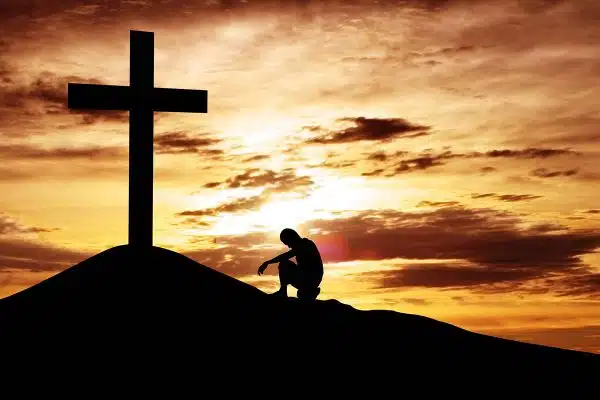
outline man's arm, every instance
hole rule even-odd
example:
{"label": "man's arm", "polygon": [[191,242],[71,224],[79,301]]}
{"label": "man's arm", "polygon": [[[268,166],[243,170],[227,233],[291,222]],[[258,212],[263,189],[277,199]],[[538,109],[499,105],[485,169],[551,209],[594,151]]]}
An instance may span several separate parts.
{"label": "man's arm", "polygon": [[295,256],[295,254],[293,250],[289,250],[288,252],[281,254],[277,256],[272,259],[265,262],[267,264],[272,264],[281,262],[289,259]]}
{"label": "man's arm", "polygon": [[258,274],[261,275],[266,269],[269,264],[272,264],[281,262],[289,259],[295,256],[295,254],[293,250],[291,250],[287,252],[279,255],[271,259],[266,261],[260,266],[258,270]]}

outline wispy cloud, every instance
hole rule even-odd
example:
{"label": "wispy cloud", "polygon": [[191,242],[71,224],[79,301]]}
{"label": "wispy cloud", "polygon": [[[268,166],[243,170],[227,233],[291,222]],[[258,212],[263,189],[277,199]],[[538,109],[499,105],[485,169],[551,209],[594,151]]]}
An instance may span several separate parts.
{"label": "wispy cloud", "polygon": [[528,194],[508,194],[486,193],[472,193],[471,196],[472,199],[480,199],[489,198],[507,202],[512,202],[532,200],[542,198],[543,196]]}
{"label": "wispy cloud", "polygon": [[287,192],[295,190],[305,190],[314,184],[313,180],[307,176],[297,176],[293,169],[285,169],[278,172],[271,170],[261,170],[257,168],[251,168],[240,174],[231,177],[224,181],[218,182],[210,182],[204,185],[207,188],[215,188],[219,187],[228,188],[242,188],[240,187],[250,188],[263,187],[268,188],[272,192]]}
{"label": "wispy cloud", "polygon": [[217,138],[211,137],[207,134],[195,135],[189,132],[179,131],[174,132],[169,132],[156,135],[154,141],[157,153],[162,154],[197,154],[205,156],[219,156],[223,154],[223,150],[210,147],[222,142],[222,140]]}
{"label": "wispy cloud", "polygon": [[306,141],[310,144],[335,144],[365,141],[376,141],[385,142],[402,137],[412,138],[427,135],[430,127],[414,124],[402,118],[378,118],[356,117],[352,118],[351,117],[338,119],[338,122],[352,122],[354,126],[339,130],[328,131],[324,128],[317,126],[307,127],[308,131],[320,133],[326,132],[326,133]]}
{"label": "wispy cloud", "polygon": [[33,145],[17,144],[15,145],[0,145],[0,154],[3,158],[8,159],[48,160],[90,159],[104,160],[119,159],[123,159],[127,157],[127,149],[122,147],[94,147],[72,148],[63,147],[55,148],[44,148]]}
{"label": "wispy cloud", "polygon": [[561,170],[555,171],[550,171],[546,168],[538,168],[532,171],[530,175],[542,178],[550,178],[564,176],[572,176],[578,173],[578,169]]}
{"label": "wispy cloud", "polygon": [[106,110],[76,110],[68,108],[68,82],[95,84],[104,84],[100,80],[92,78],[84,78],[72,75],[62,76],[46,71],[31,79],[27,80],[12,78],[10,73],[5,73],[3,80],[9,83],[4,88],[2,97],[0,101],[0,119],[10,118],[15,111],[24,112],[31,116],[52,115],[75,115],[79,117],[77,124],[84,125],[90,125],[100,121],[124,122],[129,120],[127,112]]}

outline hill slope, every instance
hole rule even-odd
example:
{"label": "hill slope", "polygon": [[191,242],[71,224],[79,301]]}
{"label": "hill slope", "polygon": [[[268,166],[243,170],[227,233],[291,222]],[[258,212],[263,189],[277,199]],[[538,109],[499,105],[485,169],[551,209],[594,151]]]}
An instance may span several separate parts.
{"label": "hill slope", "polygon": [[400,360],[404,363],[444,366],[469,365],[478,368],[508,363],[511,369],[520,368],[542,374],[546,370],[598,367],[599,356],[590,354],[522,343],[477,334],[425,317],[388,311],[361,311],[333,300],[303,303],[295,299],[279,299],[174,252],[155,247],[141,255],[125,244],[100,253],[34,286],[0,301],[0,340],[19,348],[19,355],[48,353],[87,366],[109,360],[140,364],[173,365],[182,361],[209,363],[226,362],[235,364],[274,363],[283,354],[297,364],[321,362],[348,368],[370,370],[383,367],[390,360]]}

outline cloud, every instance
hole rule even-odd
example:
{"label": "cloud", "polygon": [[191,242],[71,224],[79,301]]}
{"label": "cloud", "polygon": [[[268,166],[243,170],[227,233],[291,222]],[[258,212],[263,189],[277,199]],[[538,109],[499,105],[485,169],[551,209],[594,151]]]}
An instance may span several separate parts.
{"label": "cloud", "polygon": [[271,156],[266,154],[259,154],[252,156],[248,157],[241,161],[244,163],[247,163],[257,161],[267,160],[267,159],[271,158]]}
{"label": "cloud", "polygon": [[[258,232],[254,232],[243,235],[230,235],[222,237],[214,237],[211,243],[211,248],[205,248],[196,250],[184,251],[183,254],[193,259],[202,264],[207,265],[231,276],[239,277],[256,274],[257,269],[262,262],[275,256],[285,251],[283,245],[269,246],[269,240],[266,233]],[[277,274],[277,266],[272,264],[267,271],[267,274]],[[207,243],[202,243],[204,247]]]}
{"label": "cloud", "polygon": [[[323,233],[315,236],[315,242],[323,244],[323,254],[326,262],[338,262],[354,260],[380,260],[405,259],[412,260],[412,265],[392,270],[373,272],[358,278],[373,279],[382,287],[417,287],[473,288],[503,291],[517,290],[523,283],[552,276],[567,277],[577,273],[590,279],[590,271],[580,258],[600,247],[600,232],[593,230],[571,230],[561,226],[544,224],[522,227],[523,221],[511,213],[487,209],[471,209],[450,206],[417,213],[406,213],[392,210],[363,212],[346,219],[313,221],[304,226],[305,230],[317,228]],[[590,281],[581,278],[568,287],[582,287],[584,281],[589,286]],[[434,263],[419,263],[418,260],[438,260]],[[554,289],[545,286],[543,290],[550,291]]]}
{"label": "cloud", "polygon": [[501,201],[512,202],[531,200],[542,198],[543,196],[527,194],[508,194],[486,193],[472,193],[470,198],[474,199],[493,198]]}
{"label": "cloud", "polygon": [[431,303],[431,302],[425,299],[415,298],[403,298],[402,301],[406,302],[406,303],[418,306],[423,306],[432,304]]}
{"label": "cloud", "polygon": [[204,156],[219,156],[223,154],[223,150],[207,148],[221,142],[221,140],[215,138],[207,137],[207,134],[195,135],[182,131],[178,131],[176,132],[163,133],[156,135],[154,141],[157,154],[198,154]]}
{"label": "cloud", "polygon": [[0,156],[6,159],[50,160],[88,159],[98,159],[103,160],[122,159],[127,157],[127,149],[122,147],[98,147],[68,148],[64,147],[47,149],[32,145],[25,145],[20,144],[16,145],[0,145]]}
{"label": "cloud", "polygon": [[5,73],[3,80],[9,82],[3,89],[3,95],[0,99],[0,111],[3,117],[8,117],[16,110],[23,111],[29,116],[50,115],[75,115],[80,118],[77,124],[82,125],[90,125],[101,121],[124,122],[128,121],[128,113],[123,111],[99,110],[76,110],[68,108],[68,82],[94,84],[103,84],[101,80],[82,78],[74,75],[62,76],[46,71],[27,81],[17,80],[11,77],[10,73]]}
{"label": "cloud", "polygon": [[30,227],[26,226],[21,223],[16,219],[5,215],[0,215],[0,236],[19,234],[37,233],[46,232],[51,232],[57,229],[51,229],[36,227]]}
{"label": "cloud", "polygon": [[383,169],[378,169],[363,173],[360,175],[365,176],[379,176],[383,174],[385,170]]}
{"label": "cloud", "polygon": [[378,152],[371,153],[367,158],[367,160],[370,160],[383,162],[387,160],[389,156],[383,151],[376,151]]}
{"label": "cloud", "polygon": [[562,176],[572,176],[578,173],[578,169],[574,169],[554,171],[550,171],[545,168],[537,168],[531,172],[531,175],[534,176],[544,178],[550,178]]}
{"label": "cloud", "polygon": [[482,167],[480,170],[480,172],[484,173],[488,173],[496,171],[497,169],[493,167],[485,166],[487,167]]}
{"label": "cloud", "polygon": [[206,226],[210,225],[205,219],[205,217],[215,217],[222,213],[237,213],[242,212],[255,211],[268,202],[278,193],[298,192],[304,195],[314,182],[308,177],[304,176],[297,177],[291,170],[286,170],[279,172],[269,171],[271,170],[263,171],[253,168],[245,171],[244,173],[236,175],[222,182],[211,182],[204,185],[207,188],[213,188],[222,187],[233,189],[242,187],[251,188],[264,188],[260,195],[239,198],[213,207],[197,210],[188,210],[175,214],[179,217],[193,217],[186,220],[185,224],[193,226]]}
{"label": "cloud", "polygon": [[[401,118],[374,118],[359,117],[355,118],[342,118],[337,120],[340,122],[352,122],[355,126],[341,130],[328,132],[324,135],[310,139],[305,143],[314,144],[334,144],[364,141],[371,141],[386,142],[401,137],[405,137],[412,138],[427,135],[430,127],[413,124]],[[307,127],[308,131],[319,132],[323,132],[323,127]]]}
{"label": "cloud", "polygon": [[[343,253],[329,255],[329,262],[357,260],[383,260],[396,258],[419,259],[461,259],[477,264],[540,268],[549,267],[563,268],[572,265],[579,265],[578,255],[588,253],[600,243],[600,234],[592,231],[580,231],[546,234],[531,227],[521,228],[522,220],[509,212],[490,209],[473,209],[458,206],[440,208],[418,212],[403,212],[392,210],[367,210],[345,219],[311,221],[305,226],[305,230],[317,228],[322,232],[343,238],[344,249]],[[548,247],[547,251],[541,252],[535,250]]]}
{"label": "cloud", "polygon": [[595,273],[584,273],[576,274],[559,279],[551,279],[546,282],[548,286],[553,287],[559,296],[582,296],[600,299],[600,273]]}
{"label": "cloud", "polygon": [[[391,153],[379,150],[372,153],[367,153],[363,161],[377,165],[370,171],[361,173],[362,176],[377,176],[394,177],[399,174],[423,171],[446,165],[451,160],[461,159],[465,160],[490,158],[497,159],[501,158],[525,160],[566,156],[580,155],[580,153],[567,149],[537,148],[491,150],[484,152],[455,153],[447,147],[436,153],[431,149],[427,149],[418,153],[403,151],[398,151]],[[548,177],[561,175],[568,176],[576,173],[577,169],[555,172],[549,172],[543,168],[538,168],[535,173],[541,176]],[[356,162],[337,163],[327,162],[318,166],[338,169],[356,164]],[[486,173],[497,171],[496,167],[480,167],[480,173]],[[588,175],[587,179],[594,179]]]}
{"label": "cloud", "polygon": [[438,166],[445,165],[445,160],[460,157],[460,155],[453,154],[449,151],[438,155],[432,155],[426,154],[421,156],[400,161],[396,166],[394,170],[389,176],[393,176],[397,174],[425,170]]}
{"label": "cloud", "polygon": [[259,168],[251,168],[240,174],[236,175],[221,182],[209,182],[203,186],[209,188],[223,187],[228,188],[239,188],[244,187],[248,188],[263,187],[268,188],[272,193],[304,190],[313,185],[312,179],[307,176],[297,176],[292,169],[285,169],[279,172],[268,170],[261,171]]}
{"label": "cloud", "polygon": [[552,157],[563,156],[578,156],[582,153],[567,149],[532,148],[526,148],[524,149],[512,149],[492,150],[484,152],[474,152],[467,155],[470,157],[506,158],[530,159],[543,158],[543,159]]}
{"label": "cloud", "polygon": [[456,206],[460,204],[459,202],[453,201],[421,201],[415,206],[418,207],[443,207]]}
{"label": "cloud", "polygon": [[415,287],[438,288],[450,288],[461,289],[483,285],[488,285],[532,279],[539,276],[535,271],[527,270],[496,270],[487,268],[445,265],[433,266],[429,264],[414,264],[397,270],[362,273],[361,277],[365,279],[373,279],[377,281],[380,288],[408,288]]}
{"label": "cloud", "polygon": [[390,154],[383,151],[378,151],[368,154],[368,155],[366,159],[369,161],[373,161],[384,162],[386,161],[398,159],[399,157],[404,156],[410,154],[409,152],[405,151],[397,151],[394,153]]}
{"label": "cloud", "polygon": [[[268,201],[269,197],[264,195],[258,195],[260,196],[245,197],[228,202],[215,207],[200,210],[186,211],[177,214],[175,215],[182,216],[200,217],[207,216],[214,216],[223,213],[234,213],[242,211],[248,211],[256,209],[264,204]],[[194,224],[198,221],[187,221]]]}
{"label": "cloud", "polygon": [[40,242],[0,237],[0,269],[19,269],[35,271],[57,271],[62,270],[84,260],[92,255],[87,253],[58,247],[53,245]]}

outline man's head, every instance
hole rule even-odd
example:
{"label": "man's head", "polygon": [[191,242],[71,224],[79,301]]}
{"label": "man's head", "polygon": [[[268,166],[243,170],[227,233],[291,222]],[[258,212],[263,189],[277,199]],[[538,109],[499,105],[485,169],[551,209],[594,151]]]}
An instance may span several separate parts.
{"label": "man's head", "polygon": [[286,245],[291,248],[292,248],[301,241],[302,238],[300,236],[295,230],[288,228],[286,228],[281,231],[280,236],[280,240]]}

